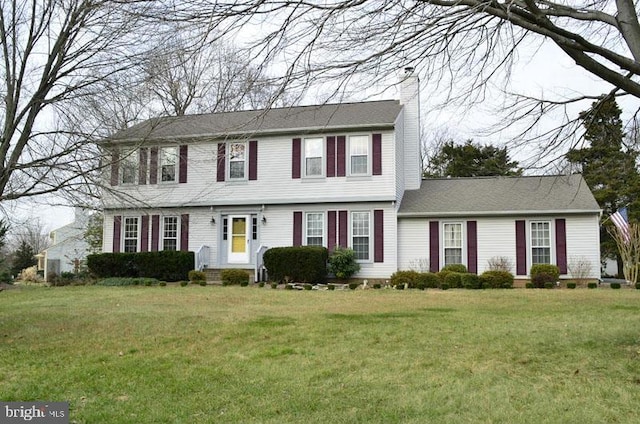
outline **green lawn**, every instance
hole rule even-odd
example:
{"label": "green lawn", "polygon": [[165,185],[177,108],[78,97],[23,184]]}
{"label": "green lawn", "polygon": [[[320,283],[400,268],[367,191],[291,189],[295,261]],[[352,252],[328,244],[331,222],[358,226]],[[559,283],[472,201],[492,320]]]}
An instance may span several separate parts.
{"label": "green lawn", "polygon": [[640,394],[640,290],[574,290],[396,291],[392,290],[322,291],[290,291],[251,287],[91,287],[9,289],[0,294],[0,401],[46,400],[71,402],[71,422],[84,423],[520,423],[637,423]]}

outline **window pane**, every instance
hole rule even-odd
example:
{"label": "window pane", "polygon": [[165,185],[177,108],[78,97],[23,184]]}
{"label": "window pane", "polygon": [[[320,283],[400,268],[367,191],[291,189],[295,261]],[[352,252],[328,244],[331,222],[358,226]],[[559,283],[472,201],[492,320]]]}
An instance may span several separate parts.
{"label": "window pane", "polygon": [[177,147],[167,147],[161,149],[160,153],[160,157],[161,181],[168,182],[175,181],[176,177],[177,151]]}
{"label": "window pane", "polygon": [[445,267],[446,265],[455,264],[461,264],[462,262],[462,249],[458,248],[445,248]]}
{"label": "window pane", "polygon": [[351,174],[367,174],[368,172],[369,139],[367,136],[349,136],[349,149],[351,170],[350,170]]}
{"label": "window pane", "polygon": [[451,223],[449,224],[444,224],[443,230],[444,236],[444,248],[462,248],[462,223]]}
{"label": "window pane", "polygon": [[246,145],[243,143],[233,143],[230,145],[229,162],[229,175],[230,179],[245,179],[246,149]]}
{"label": "window pane", "polygon": [[551,250],[550,227],[550,222],[531,222],[531,241],[532,249],[531,251],[533,264],[551,264]]}
{"label": "window pane", "polygon": [[351,216],[352,238],[352,247],[356,255],[356,259],[363,260],[369,260],[369,212],[353,212]]}
{"label": "window pane", "polygon": [[138,218],[124,218],[124,248],[124,252],[137,252],[138,223]]}
{"label": "window pane", "polygon": [[232,143],[230,146],[230,160],[237,160],[244,161],[245,159],[245,144],[243,143]]}
{"label": "window pane", "polygon": [[317,176],[322,175],[323,142],[323,138],[315,138],[311,139],[305,139],[305,176]]}
{"label": "window pane", "polygon": [[134,184],[136,180],[136,177],[138,165],[138,159],[136,151],[129,151],[125,152],[121,162],[121,184]]}
{"label": "window pane", "polygon": [[308,213],[306,216],[306,230],[307,240],[306,244],[312,246],[323,246],[323,238],[324,218],[324,214],[320,213]]}
{"label": "window pane", "polygon": [[351,156],[351,174],[367,174],[368,170],[367,156]]}
{"label": "window pane", "polygon": [[168,250],[173,251],[177,250],[178,226],[178,217],[164,217],[163,222],[163,250]]}
{"label": "window pane", "polygon": [[369,237],[353,237],[353,251],[354,249],[356,259],[361,260],[369,260]]}
{"label": "window pane", "polygon": [[230,162],[230,178],[244,178],[244,162]]}

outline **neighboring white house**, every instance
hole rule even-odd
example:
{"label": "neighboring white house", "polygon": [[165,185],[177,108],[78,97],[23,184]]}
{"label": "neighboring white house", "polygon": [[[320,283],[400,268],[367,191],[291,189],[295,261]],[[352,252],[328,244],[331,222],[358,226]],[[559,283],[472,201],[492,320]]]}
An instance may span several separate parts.
{"label": "neighboring white house", "polygon": [[89,218],[87,211],[76,206],[75,211],[75,218],[74,222],[54,230],[50,232],[51,243],[50,247],[44,250],[44,271],[45,279],[47,279],[52,275],[60,275],[61,272],[74,272],[78,266],[82,265],[89,251],[89,246],[85,239],[84,235],[86,231]]}
{"label": "neighboring white house", "polygon": [[353,248],[361,264],[360,278],[388,278],[393,272],[422,263],[434,271],[451,262],[465,263],[471,271],[482,272],[492,256],[505,256],[514,263],[514,273],[526,277],[530,264],[539,261],[558,264],[565,274],[567,260],[578,255],[593,263],[593,278],[599,277],[599,207],[580,176],[428,180],[421,180],[419,128],[419,83],[410,69],[403,77],[400,100],[332,104],[151,119],[107,138],[101,146],[112,154],[111,189],[103,194],[104,218],[103,252],[186,250],[195,252],[197,268],[259,268],[263,251],[270,247],[300,245],[344,246]]}

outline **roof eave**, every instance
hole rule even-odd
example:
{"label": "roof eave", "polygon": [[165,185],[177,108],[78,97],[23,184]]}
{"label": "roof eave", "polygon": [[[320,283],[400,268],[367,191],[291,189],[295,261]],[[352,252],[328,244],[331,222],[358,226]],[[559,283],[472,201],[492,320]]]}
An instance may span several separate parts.
{"label": "roof eave", "polygon": [[543,215],[565,215],[569,214],[574,215],[582,214],[583,215],[587,214],[589,215],[596,214],[600,215],[602,211],[601,209],[558,209],[554,210],[520,210],[498,211],[463,211],[441,212],[398,212],[398,217],[415,218],[455,217],[463,217],[476,216],[487,217],[496,216],[500,217],[507,216],[520,216]]}

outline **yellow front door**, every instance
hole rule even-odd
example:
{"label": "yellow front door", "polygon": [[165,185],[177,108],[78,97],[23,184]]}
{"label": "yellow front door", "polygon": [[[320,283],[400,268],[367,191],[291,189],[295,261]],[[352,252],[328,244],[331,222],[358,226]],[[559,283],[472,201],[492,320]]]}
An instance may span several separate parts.
{"label": "yellow front door", "polygon": [[248,216],[229,216],[230,228],[229,259],[228,259],[230,263],[249,263],[249,247],[248,249],[249,240],[247,230],[247,225],[249,218]]}

